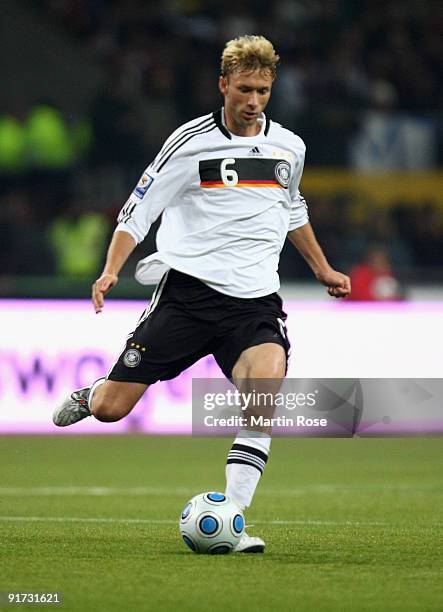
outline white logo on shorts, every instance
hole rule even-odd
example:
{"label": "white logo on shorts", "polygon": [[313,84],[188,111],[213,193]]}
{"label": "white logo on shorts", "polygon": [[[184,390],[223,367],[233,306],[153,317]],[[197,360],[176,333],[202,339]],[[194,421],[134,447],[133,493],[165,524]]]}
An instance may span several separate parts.
{"label": "white logo on shorts", "polygon": [[131,348],[133,349],[128,349],[125,353],[123,358],[123,362],[126,366],[131,368],[135,367],[139,364],[141,360],[141,356],[140,352],[136,349]]}

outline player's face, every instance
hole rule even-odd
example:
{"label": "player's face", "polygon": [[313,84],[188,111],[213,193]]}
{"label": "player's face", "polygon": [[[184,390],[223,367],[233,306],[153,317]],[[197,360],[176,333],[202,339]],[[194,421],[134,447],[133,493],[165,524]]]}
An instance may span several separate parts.
{"label": "player's face", "polygon": [[225,77],[220,76],[219,87],[224,97],[225,118],[229,130],[235,134],[243,136],[252,136],[258,134],[260,130],[260,125],[257,120],[269,101],[273,80],[271,73],[267,70],[255,70],[253,71],[237,71]]}

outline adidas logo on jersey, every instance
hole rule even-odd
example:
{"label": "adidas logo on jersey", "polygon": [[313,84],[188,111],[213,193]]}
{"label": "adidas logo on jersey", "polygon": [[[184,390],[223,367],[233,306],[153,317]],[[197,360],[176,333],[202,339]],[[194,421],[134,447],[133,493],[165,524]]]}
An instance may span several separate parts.
{"label": "adidas logo on jersey", "polygon": [[248,152],[248,156],[263,156],[263,155],[257,146],[255,146]]}

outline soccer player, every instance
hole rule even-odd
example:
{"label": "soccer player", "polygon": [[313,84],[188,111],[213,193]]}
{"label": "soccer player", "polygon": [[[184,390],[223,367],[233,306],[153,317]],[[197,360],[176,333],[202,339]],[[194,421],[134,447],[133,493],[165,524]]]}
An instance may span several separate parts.
{"label": "soccer player", "polygon": [[[225,376],[247,392],[248,379],[269,388],[269,380],[281,381],[285,377],[289,345],[284,322],[286,318],[279,295],[278,265],[280,253],[286,238],[297,248],[331,296],[342,298],[350,293],[350,278],[330,267],[309,223],[306,203],[299,191],[306,146],[298,136],[265,116],[264,110],[269,100],[279,58],[270,41],[260,36],[243,36],[227,43],[222,55],[219,87],[224,99],[223,109],[185,123],[169,137],[155,159],[147,168],[119,215],[118,224],[111,240],[103,273],[93,285],[92,299],[96,314],[102,311],[106,294],[117,284],[120,270],[137,244],[145,238],[153,222],[163,214],[157,237],[158,251],[137,263],[136,279],[143,284],[158,283],[149,305],[129,337],[125,348],[107,376],[96,381],[88,388],[75,391],[53,414],[54,424],[61,426],[70,425],[88,416],[107,422],[116,421],[126,416],[149,387],[156,382],[173,378],[205,355],[212,354]],[[228,455],[226,470],[226,492],[243,509],[249,506],[268,458],[271,439],[269,430],[244,428],[238,434]],[[265,545],[262,539],[244,534],[237,548],[237,552],[263,552]]]}

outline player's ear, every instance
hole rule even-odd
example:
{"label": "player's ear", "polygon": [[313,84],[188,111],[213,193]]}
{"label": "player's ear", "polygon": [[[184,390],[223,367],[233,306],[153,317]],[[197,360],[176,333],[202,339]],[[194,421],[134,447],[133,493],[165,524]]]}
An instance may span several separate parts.
{"label": "player's ear", "polygon": [[219,88],[220,92],[224,95],[227,93],[227,89],[228,85],[227,78],[224,76],[222,74],[219,78]]}

